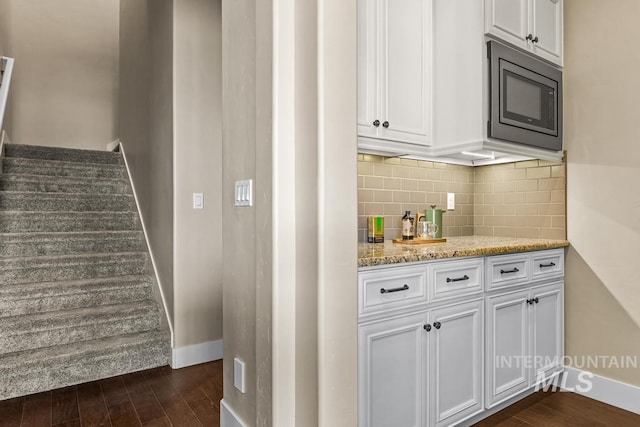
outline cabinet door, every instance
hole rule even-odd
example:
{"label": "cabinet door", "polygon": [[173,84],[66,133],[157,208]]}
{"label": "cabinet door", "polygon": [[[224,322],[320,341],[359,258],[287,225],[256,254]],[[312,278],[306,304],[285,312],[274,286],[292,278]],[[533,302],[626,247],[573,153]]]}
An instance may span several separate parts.
{"label": "cabinet door", "polygon": [[517,46],[528,49],[528,42],[526,38],[529,33],[529,0],[485,0],[485,32],[493,35]]}
{"label": "cabinet door", "polygon": [[529,347],[529,289],[490,297],[486,300],[487,316],[486,388],[486,403],[487,409],[507,399],[528,388],[529,384],[529,367],[528,363]]}
{"label": "cabinet door", "polygon": [[538,38],[536,42],[531,44],[533,53],[541,57],[562,66],[563,26],[563,5],[562,0],[532,0],[531,31],[534,36]]}
{"label": "cabinet door", "polygon": [[380,138],[389,140],[426,145],[430,144],[431,66],[431,2],[422,0],[381,0],[379,13],[381,17],[378,38],[379,45],[378,84],[380,107],[379,113],[381,124],[378,129]]}
{"label": "cabinet door", "polygon": [[361,427],[422,427],[426,418],[425,410],[426,394],[425,383],[426,367],[426,351],[428,344],[427,332],[423,328],[427,323],[427,314],[417,314],[359,326],[359,422]]}
{"label": "cabinet door", "polygon": [[358,106],[358,113],[357,120],[359,136],[372,137],[377,137],[378,128],[374,126],[374,121],[379,120],[377,108],[378,101],[377,94],[377,65],[380,55],[378,51],[376,37],[378,25],[377,5],[379,0],[358,0]]}
{"label": "cabinet door", "polygon": [[533,288],[531,292],[532,301],[531,310],[531,344],[532,364],[530,385],[536,384],[543,379],[561,370],[563,365],[564,345],[563,338],[564,334],[563,313],[563,283],[557,283],[552,285]]}
{"label": "cabinet door", "polygon": [[483,404],[482,394],[483,384],[483,301],[478,300],[432,310],[431,317],[433,328],[429,333],[431,342],[429,364],[429,380],[431,425],[451,425],[482,410]]}

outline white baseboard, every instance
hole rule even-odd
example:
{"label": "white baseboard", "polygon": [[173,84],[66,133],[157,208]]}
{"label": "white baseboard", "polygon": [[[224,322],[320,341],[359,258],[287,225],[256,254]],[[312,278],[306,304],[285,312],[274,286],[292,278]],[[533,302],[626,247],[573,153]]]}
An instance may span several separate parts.
{"label": "white baseboard", "polygon": [[[597,375],[589,372],[567,367],[565,375],[568,377],[564,380],[563,386],[570,389],[574,392],[604,403],[624,409],[635,413],[640,414],[640,387],[628,384],[622,382]],[[590,381],[591,387],[588,386]]]}
{"label": "white baseboard", "polygon": [[223,339],[207,342],[181,347],[176,347],[172,349],[171,368],[176,369],[208,362],[222,359],[223,355]]}
{"label": "white baseboard", "polygon": [[227,403],[223,398],[220,402],[220,427],[246,427],[246,425]]}

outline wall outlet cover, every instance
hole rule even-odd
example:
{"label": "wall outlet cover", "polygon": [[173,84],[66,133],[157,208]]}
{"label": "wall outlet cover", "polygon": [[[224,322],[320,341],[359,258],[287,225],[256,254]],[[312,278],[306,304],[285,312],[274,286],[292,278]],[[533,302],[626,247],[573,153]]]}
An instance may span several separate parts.
{"label": "wall outlet cover", "polygon": [[203,209],[203,193],[193,193],[193,209]]}
{"label": "wall outlet cover", "polygon": [[447,210],[455,210],[455,193],[447,193]]}
{"label": "wall outlet cover", "polygon": [[241,360],[236,356],[234,359],[234,385],[241,393],[245,393],[245,362]]}

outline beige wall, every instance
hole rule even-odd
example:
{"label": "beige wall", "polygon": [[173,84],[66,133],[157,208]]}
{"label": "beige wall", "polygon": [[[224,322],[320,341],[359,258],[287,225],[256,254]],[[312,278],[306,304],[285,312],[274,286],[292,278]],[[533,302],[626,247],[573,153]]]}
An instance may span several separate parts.
{"label": "beige wall", "polygon": [[[11,16],[12,11],[11,7],[12,0],[0,0],[0,57],[5,56],[11,57],[11,42],[10,38],[12,21]],[[0,117],[0,137],[1,137],[3,129],[7,130],[10,136],[10,125],[11,119],[10,114],[10,106],[8,103],[3,117]]]}
{"label": "beige wall", "polygon": [[424,210],[435,204],[440,209],[446,209],[447,191],[456,193],[456,211],[448,211],[443,217],[443,236],[459,236],[474,235],[474,213],[474,171],[473,167],[423,161],[358,154],[358,241],[366,241],[367,223],[367,215],[385,215],[385,240],[401,238],[401,219],[407,209],[414,214],[418,211],[424,213]]}
{"label": "beige wall", "polygon": [[[640,264],[637,260],[640,238],[640,192],[636,189],[640,176],[640,158],[638,107],[640,88],[637,71],[640,67],[640,51],[630,47],[629,41],[640,37],[637,19],[640,14],[640,2],[633,0],[565,0],[565,142],[568,153],[567,175],[568,195],[568,237],[572,246],[567,257],[566,290],[566,354],[571,355],[640,355],[640,294],[638,283]],[[637,369],[611,370],[600,368],[593,371],[640,387],[640,373]]]}
{"label": "beige wall", "polygon": [[[175,116],[174,165],[174,213],[174,301],[175,345],[179,347],[222,339],[222,192],[221,66],[221,0],[180,0],[174,2],[174,110]],[[204,210],[193,210],[192,195],[196,191],[204,194]]]}
{"label": "beige wall", "polygon": [[12,140],[17,143],[105,150],[106,144],[118,138],[118,48],[119,0],[59,0],[53,1],[31,0],[21,0],[11,2],[11,54],[16,58],[10,102],[11,114],[8,125]]}
{"label": "beige wall", "polygon": [[12,0],[0,0],[0,56],[11,56],[11,44],[10,39],[11,29],[11,6]]}
{"label": "beige wall", "polygon": [[[180,347],[222,339],[221,200],[222,157],[221,134],[221,21],[220,2],[215,0],[188,0],[177,2],[170,0],[121,0],[121,51],[120,136],[127,154],[161,283],[174,329],[174,346]],[[204,210],[192,209],[192,195],[195,191],[204,194]]]}
{"label": "beige wall", "polygon": [[340,0],[318,0],[318,100],[319,104],[318,135],[319,240],[318,287],[318,382],[319,386],[318,425],[322,427],[347,427],[357,425],[357,233],[357,181],[356,147],[357,143],[356,69],[357,51],[356,47],[357,3]]}
{"label": "beige wall", "polygon": [[[174,184],[173,177],[173,133],[174,129],[173,116],[173,67],[173,0],[148,0],[148,35],[149,63],[150,69],[146,77],[143,73],[140,78],[149,80],[148,109],[149,123],[147,151],[143,154],[148,158],[148,193],[143,196],[149,200],[145,218],[150,244],[156,261],[156,265],[165,296],[169,294],[168,302],[171,320],[175,318],[172,301],[175,292],[172,288],[174,267],[173,262],[173,222],[174,218],[173,205]],[[137,89],[132,88],[134,96]],[[121,108],[129,109],[129,105]]]}
{"label": "beige wall", "polygon": [[173,76],[172,70],[173,58],[173,0],[122,0],[120,4],[120,61],[119,134],[125,150],[144,219],[162,288],[166,299],[170,319],[174,318],[173,259]]}
{"label": "beige wall", "polygon": [[[357,362],[356,276],[356,128],[355,84],[356,6],[335,0],[295,4],[288,0],[271,2],[232,1],[223,2],[223,248],[223,298],[225,351],[224,400],[248,425],[295,425],[354,426],[357,422],[356,366]],[[234,180],[256,178],[255,208],[232,207]],[[247,362],[247,393],[241,394],[233,386],[233,357],[237,356]]]}
{"label": "beige wall", "polygon": [[[271,3],[246,0],[222,0],[222,106],[223,153],[222,208],[224,225],[222,232],[224,250],[222,259],[223,275],[224,400],[247,425],[265,425],[271,425],[268,413],[258,415],[257,407],[260,396],[269,399],[268,405],[261,405],[262,412],[270,408],[270,384],[261,383],[261,375],[271,372],[270,353],[258,343],[264,331],[269,331],[270,323],[257,323],[260,310],[270,310],[270,300],[258,300],[260,292],[271,287],[271,276],[267,269],[271,263],[270,243],[265,240],[270,237],[271,188],[264,179],[271,176],[270,130],[271,81],[259,78],[262,73],[269,73],[271,63],[270,32],[271,13],[258,13],[256,3]],[[234,208],[234,182],[241,179],[255,179],[255,207]],[[233,385],[233,357],[238,357],[246,363],[245,375],[246,393],[242,394]],[[266,51],[258,63],[258,41]],[[258,141],[267,142],[267,147],[259,147]],[[260,114],[263,118],[261,126],[257,125]],[[263,155],[257,163],[257,150]],[[258,167],[263,169],[258,182]],[[258,31],[261,27],[264,32],[258,38]],[[267,216],[258,217],[258,211]],[[269,341],[263,341],[263,345],[269,345]],[[256,356],[263,351],[260,359]],[[258,370],[258,362],[263,369]]]}

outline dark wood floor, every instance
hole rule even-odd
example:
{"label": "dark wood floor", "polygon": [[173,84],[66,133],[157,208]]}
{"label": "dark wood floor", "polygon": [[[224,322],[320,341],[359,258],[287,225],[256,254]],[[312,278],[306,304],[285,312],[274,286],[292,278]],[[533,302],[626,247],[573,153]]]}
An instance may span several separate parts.
{"label": "dark wood floor", "polygon": [[618,427],[629,426],[640,426],[640,415],[635,414],[574,393],[564,392],[537,392],[475,425],[477,427],[488,427],[499,426],[503,427],[516,426],[524,427],[531,426],[551,427],[560,426],[614,426]]}
{"label": "dark wood floor", "polygon": [[0,402],[0,427],[40,427],[78,427],[101,426],[126,427],[143,425],[148,427],[173,426],[219,426],[219,403],[222,396],[222,360],[176,370],[164,367],[39,394]]}
{"label": "dark wood floor", "polygon": [[[165,367],[25,397],[0,402],[0,427],[37,426],[76,427],[103,426],[126,427],[143,425],[151,427],[188,426],[219,427],[219,402],[222,397],[222,360],[177,370]],[[576,394],[564,392],[546,393],[538,392],[475,425],[480,427],[499,426],[542,426],[546,427],[557,426],[640,426],[640,416]]]}

